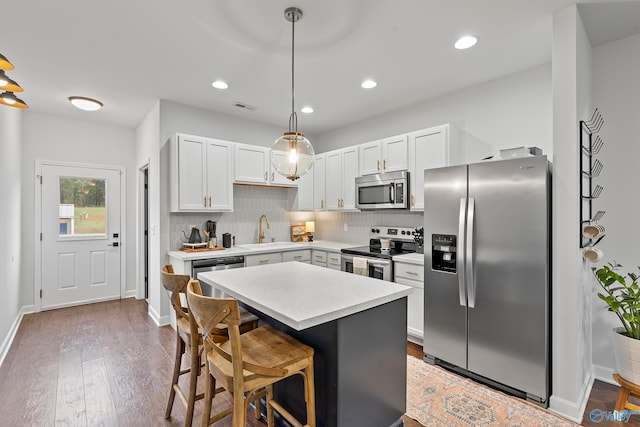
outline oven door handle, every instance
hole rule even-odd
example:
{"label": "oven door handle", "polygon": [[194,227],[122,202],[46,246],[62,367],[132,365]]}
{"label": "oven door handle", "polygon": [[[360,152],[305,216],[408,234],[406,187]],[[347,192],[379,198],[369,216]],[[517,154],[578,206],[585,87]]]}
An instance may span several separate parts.
{"label": "oven door handle", "polygon": [[391,183],[393,184],[390,184],[390,203],[395,203],[395,184]]}

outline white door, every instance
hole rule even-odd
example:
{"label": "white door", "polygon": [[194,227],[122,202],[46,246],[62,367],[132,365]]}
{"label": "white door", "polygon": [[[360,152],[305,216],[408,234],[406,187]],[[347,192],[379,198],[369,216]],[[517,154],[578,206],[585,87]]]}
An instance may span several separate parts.
{"label": "white door", "polygon": [[49,309],[119,298],[121,294],[121,213],[121,188],[122,172],[117,169],[42,164],[41,169],[41,265],[40,272],[41,294],[41,309]]}

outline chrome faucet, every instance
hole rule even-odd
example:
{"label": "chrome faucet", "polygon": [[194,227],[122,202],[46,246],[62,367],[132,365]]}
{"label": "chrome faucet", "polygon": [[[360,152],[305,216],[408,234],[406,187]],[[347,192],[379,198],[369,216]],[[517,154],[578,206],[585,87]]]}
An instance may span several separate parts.
{"label": "chrome faucet", "polygon": [[265,237],[263,228],[262,224],[263,222],[263,218],[265,219],[267,227],[267,229],[270,229],[270,223],[268,218],[266,214],[262,214],[259,219],[259,239],[258,243],[263,243]]}

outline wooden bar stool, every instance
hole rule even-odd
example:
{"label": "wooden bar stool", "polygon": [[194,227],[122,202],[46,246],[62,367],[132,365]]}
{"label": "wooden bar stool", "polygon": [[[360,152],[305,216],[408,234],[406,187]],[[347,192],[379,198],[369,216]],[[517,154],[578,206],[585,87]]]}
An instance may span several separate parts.
{"label": "wooden bar stool", "polygon": [[[232,427],[245,427],[247,407],[250,402],[266,395],[268,427],[272,427],[274,422],[274,409],[294,426],[303,426],[289,412],[273,399],[272,385],[285,378],[295,375],[302,375],[304,382],[304,392],[306,404],[306,427],[316,427],[313,359],[314,349],[303,344],[288,335],[269,326],[263,326],[240,335],[239,326],[241,322],[237,300],[206,297],[201,295],[200,286],[198,280],[189,280],[187,298],[190,311],[203,332],[206,359],[205,368],[206,375],[205,406],[203,413],[202,426],[205,427],[232,413]],[[212,401],[216,393],[216,381],[231,394],[233,401],[232,407],[211,416]],[[229,340],[219,344],[211,330],[219,323],[226,324],[229,332]]]}
{"label": "wooden bar stool", "polygon": [[621,411],[624,409],[635,411],[640,411],[640,406],[629,402],[628,401],[629,396],[640,398],[640,385],[635,384],[625,379],[618,374],[614,372],[613,379],[621,386],[620,388],[615,406],[615,411]]}
{"label": "wooden bar stool", "polygon": [[[185,426],[191,426],[193,417],[195,402],[204,398],[204,393],[196,395],[197,378],[200,374],[201,366],[202,336],[196,323],[190,314],[186,306],[186,288],[191,276],[175,274],[171,263],[161,267],[161,282],[167,291],[171,294],[170,299],[176,315],[176,349],[171,389],[165,413],[165,418],[170,418],[176,393],[187,409],[185,421]],[[241,333],[257,328],[259,318],[243,309],[241,316]],[[211,332],[212,338],[219,342],[228,341],[228,335],[226,327],[214,327]],[[186,394],[180,387],[178,383],[180,375],[190,374],[188,393]],[[188,351],[189,359],[189,368],[181,371],[182,356]]]}

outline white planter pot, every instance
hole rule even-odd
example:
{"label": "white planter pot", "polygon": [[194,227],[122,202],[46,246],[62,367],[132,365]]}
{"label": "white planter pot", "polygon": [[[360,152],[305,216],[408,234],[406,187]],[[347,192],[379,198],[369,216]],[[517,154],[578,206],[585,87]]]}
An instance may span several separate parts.
{"label": "white planter pot", "polygon": [[621,327],[613,329],[613,344],[616,362],[617,371],[620,376],[629,381],[635,384],[640,384],[640,340],[630,338],[620,333],[625,331],[625,329]]}

